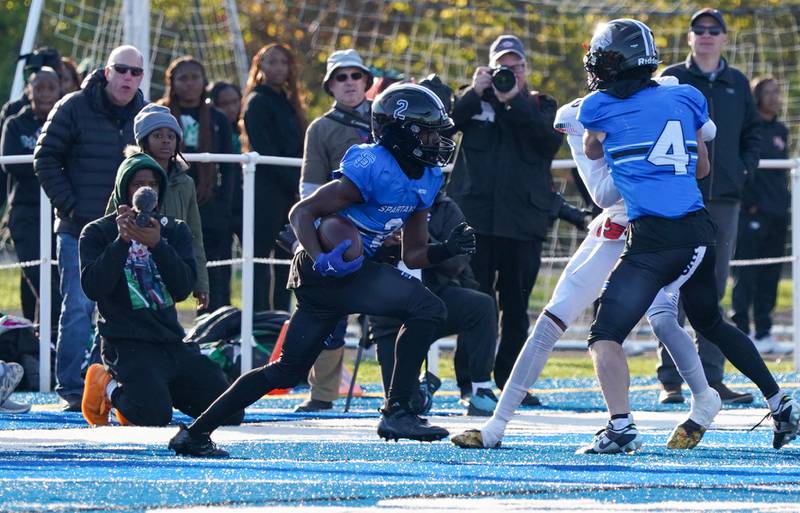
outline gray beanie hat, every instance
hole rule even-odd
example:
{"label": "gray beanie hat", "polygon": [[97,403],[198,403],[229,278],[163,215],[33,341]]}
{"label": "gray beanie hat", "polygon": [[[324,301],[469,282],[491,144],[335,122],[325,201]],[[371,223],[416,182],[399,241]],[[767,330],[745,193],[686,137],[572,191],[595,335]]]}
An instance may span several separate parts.
{"label": "gray beanie hat", "polygon": [[178,141],[182,139],[182,130],[178,122],[167,107],[158,104],[150,103],[143,107],[134,119],[134,137],[137,142],[143,140],[152,132],[160,128],[168,128],[172,130],[176,133]]}

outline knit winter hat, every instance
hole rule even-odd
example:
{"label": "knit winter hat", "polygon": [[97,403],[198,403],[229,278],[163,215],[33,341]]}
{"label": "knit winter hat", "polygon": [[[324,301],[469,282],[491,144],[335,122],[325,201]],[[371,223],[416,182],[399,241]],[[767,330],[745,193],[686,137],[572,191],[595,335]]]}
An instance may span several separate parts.
{"label": "knit winter hat", "polygon": [[168,128],[175,131],[179,143],[182,136],[182,130],[178,122],[167,107],[149,102],[134,118],[134,134],[136,142],[144,139],[152,132],[160,128]]}

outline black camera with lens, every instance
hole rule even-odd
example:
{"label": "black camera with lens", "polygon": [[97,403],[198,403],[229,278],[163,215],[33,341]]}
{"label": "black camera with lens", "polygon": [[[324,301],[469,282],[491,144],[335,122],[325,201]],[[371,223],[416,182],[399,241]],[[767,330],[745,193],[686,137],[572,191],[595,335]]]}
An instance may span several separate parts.
{"label": "black camera with lens", "polygon": [[492,69],[492,84],[495,89],[500,92],[506,93],[512,90],[516,83],[516,76],[511,68],[504,66],[500,66]]}

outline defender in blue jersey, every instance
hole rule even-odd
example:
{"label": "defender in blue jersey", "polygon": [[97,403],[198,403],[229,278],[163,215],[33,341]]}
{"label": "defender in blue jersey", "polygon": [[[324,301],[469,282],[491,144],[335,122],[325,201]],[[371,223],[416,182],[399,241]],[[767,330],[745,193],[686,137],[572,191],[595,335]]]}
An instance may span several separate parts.
{"label": "defender in blue jersey", "polygon": [[[439,440],[448,436],[447,430],[429,424],[413,412],[410,401],[417,388],[417,376],[438,326],[446,317],[445,305],[418,280],[372,258],[386,237],[402,228],[402,254],[404,263],[411,268],[427,267],[459,254],[472,254],[475,249],[474,231],[465,224],[457,226],[444,243],[428,244],[427,216],[443,180],[441,167],[451,158],[455,144],[439,135],[453,126],[439,98],[431,91],[418,85],[404,84],[388,88],[373,103],[373,132],[377,143],[351,147],[345,155],[335,179],[295,205],[290,214],[290,222],[303,249],[294,255],[288,286],[296,291],[297,306],[289,325],[280,358],[274,363],[245,373],[199,417],[188,428],[183,425],[168,446],[178,454],[209,457],[227,456],[210,440],[210,434],[233,412],[250,405],[272,389],[292,387],[305,378],[323,348],[324,342],[342,316],[356,312],[403,319],[403,325],[397,338],[394,370],[377,433],[387,439]],[[351,245],[348,239],[328,253],[322,251],[315,227],[315,220],[335,212],[345,216],[357,226],[362,238],[364,254],[353,261],[345,261],[342,254]]]}
{"label": "defender in blue jersey", "polygon": [[[597,434],[591,444],[577,451],[584,453],[631,452],[641,447],[641,438],[631,417],[628,397],[629,373],[621,344],[651,304],[659,289],[666,286],[673,291],[666,308],[675,309],[681,293],[686,314],[695,330],[719,346],[729,361],[757,385],[769,403],[774,425],[773,447],[778,449],[796,437],[800,420],[800,406],[779,388],[749,338],[721,317],[716,290],[714,267],[714,226],[704,206],[696,180],[708,176],[709,164],[704,141],[713,138],[714,126],[709,120],[705,98],[691,86],[661,87],[650,78],[659,61],[652,33],[645,24],[628,18],[608,22],[596,30],[584,62],[593,92],[582,101],[578,117],[586,129],[583,148],[590,159],[606,158],[614,184],[625,202],[630,223],[625,252],[605,285],[589,338],[590,350],[611,418],[607,426]],[[701,428],[689,420],[682,425],[688,434]]]}

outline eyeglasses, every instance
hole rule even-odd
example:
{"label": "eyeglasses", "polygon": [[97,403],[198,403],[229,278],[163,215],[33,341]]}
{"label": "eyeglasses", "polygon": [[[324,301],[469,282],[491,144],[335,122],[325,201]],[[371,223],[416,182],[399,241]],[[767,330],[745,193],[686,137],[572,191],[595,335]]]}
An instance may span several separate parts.
{"label": "eyeglasses", "polygon": [[722,33],[722,29],[719,27],[713,27],[698,25],[691,28],[692,32],[696,35],[702,35],[706,33],[712,36],[717,36]]}
{"label": "eyeglasses", "polygon": [[334,79],[338,82],[345,82],[349,78],[354,81],[360,80],[364,77],[364,73],[360,72],[353,72],[349,74],[345,73],[341,73],[334,76]]}
{"label": "eyeglasses", "polygon": [[130,66],[123,64],[112,64],[110,67],[114,69],[114,71],[123,75],[129,72],[133,77],[137,77],[142,76],[144,72],[143,68]]}

